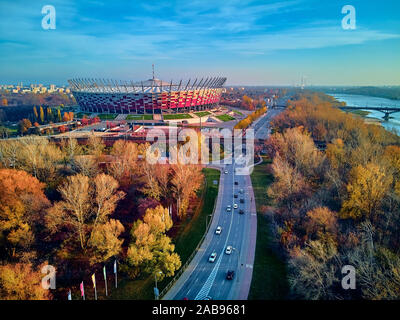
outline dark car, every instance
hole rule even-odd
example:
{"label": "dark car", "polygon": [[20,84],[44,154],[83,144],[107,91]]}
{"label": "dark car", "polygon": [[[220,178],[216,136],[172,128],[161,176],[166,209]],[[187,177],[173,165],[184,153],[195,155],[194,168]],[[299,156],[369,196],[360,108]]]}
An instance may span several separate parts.
{"label": "dark car", "polygon": [[244,199],[240,199],[240,203],[244,203]]}
{"label": "dark car", "polygon": [[236,181],[233,183],[236,185],[238,185],[238,182]]}
{"label": "dark car", "polygon": [[235,273],[233,270],[229,270],[227,273],[226,278],[228,280],[233,280]]}
{"label": "dark car", "polygon": [[239,214],[244,214],[244,210],[240,209],[239,212]]}
{"label": "dark car", "polygon": [[236,194],[235,193],[234,198],[238,198],[238,195]]}

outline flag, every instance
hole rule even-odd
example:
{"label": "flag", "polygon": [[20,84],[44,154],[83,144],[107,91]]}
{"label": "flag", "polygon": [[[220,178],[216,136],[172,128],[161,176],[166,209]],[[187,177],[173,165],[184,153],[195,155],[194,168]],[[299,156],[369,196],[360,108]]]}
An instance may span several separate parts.
{"label": "flag", "polygon": [[80,285],[81,295],[83,298],[84,296],[84,287],[83,280]]}
{"label": "flag", "polygon": [[92,276],[93,287],[95,292],[95,300],[97,300],[97,292],[96,285],[95,272]]}
{"label": "flag", "polygon": [[107,284],[106,269],[105,264],[103,267],[103,273],[105,284],[105,293],[107,297],[108,295]]}
{"label": "flag", "polygon": [[72,300],[71,291],[72,290],[69,290],[68,295],[68,300]]}
{"label": "flag", "polygon": [[117,262],[115,259],[114,263],[114,267],[115,281],[115,288],[117,288],[118,281],[117,278]]}

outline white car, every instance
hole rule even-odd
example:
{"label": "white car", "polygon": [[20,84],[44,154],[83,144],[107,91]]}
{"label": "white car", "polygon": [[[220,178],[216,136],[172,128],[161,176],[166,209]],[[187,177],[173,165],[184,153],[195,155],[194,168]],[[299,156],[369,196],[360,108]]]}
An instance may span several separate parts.
{"label": "white car", "polygon": [[227,212],[230,212],[231,211],[231,207],[229,204],[226,209]]}
{"label": "white car", "polygon": [[222,228],[221,226],[218,226],[215,231],[215,232],[217,235],[221,234]]}
{"label": "white car", "polygon": [[228,171],[226,170],[223,172],[226,174],[228,174]]}
{"label": "white car", "polygon": [[210,256],[208,260],[208,261],[212,263],[215,262],[217,255],[216,251],[215,253],[214,251]]}
{"label": "white car", "polygon": [[243,188],[242,190],[241,188],[239,191],[240,194],[243,194],[244,192]]}
{"label": "white car", "polygon": [[230,255],[232,252],[232,246],[227,246],[225,252],[226,254]]}
{"label": "white car", "polygon": [[233,206],[234,209],[237,209],[238,207],[237,203],[236,205],[235,203]]}

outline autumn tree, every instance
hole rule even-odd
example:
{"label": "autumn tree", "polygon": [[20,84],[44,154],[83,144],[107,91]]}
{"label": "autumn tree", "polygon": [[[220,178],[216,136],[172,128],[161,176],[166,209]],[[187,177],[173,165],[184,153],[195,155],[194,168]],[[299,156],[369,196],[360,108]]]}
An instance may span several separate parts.
{"label": "autumn tree", "polygon": [[4,139],[7,138],[9,137],[7,136],[9,136],[11,132],[7,127],[1,126],[0,127],[0,137]]}
{"label": "autumn tree", "polygon": [[175,199],[177,200],[177,204],[178,210],[177,215],[179,219],[182,219],[186,214],[187,209],[189,205],[189,201],[191,197],[195,196],[196,191],[201,187],[203,180],[203,175],[201,171],[201,167],[197,165],[185,164],[181,164],[180,163],[172,165],[173,175],[172,180],[171,178],[172,189],[175,195]]}
{"label": "autumn tree", "polygon": [[151,198],[158,200],[163,199],[167,199],[170,192],[170,175],[171,169],[170,165],[166,164],[157,164],[153,165],[146,162],[142,166],[142,173],[143,177],[144,185],[141,190],[145,195]]}
{"label": "autumn tree", "polygon": [[58,122],[62,122],[62,118],[60,109],[57,109],[57,120]]}
{"label": "autumn tree", "polygon": [[19,140],[20,146],[19,152],[21,168],[25,170],[41,181],[46,182],[55,179],[57,167],[57,163],[62,160],[62,154],[60,148],[53,143],[49,142],[49,140],[45,138],[33,136],[29,136]]}
{"label": "autumn tree", "polygon": [[68,177],[65,183],[58,188],[63,200],[55,203],[53,207],[49,209],[46,219],[48,229],[52,233],[56,233],[63,232],[65,236],[65,242],[78,247],[81,254],[87,254],[92,262],[105,261],[108,256],[113,255],[116,251],[120,251],[118,236],[122,233],[123,229],[122,225],[117,221],[112,221],[108,218],[114,211],[118,201],[124,197],[124,193],[118,190],[118,182],[110,176],[103,174],[99,174],[91,181],[88,177],[78,173],[77,175]]}
{"label": "autumn tree", "polygon": [[105,144],[104,144],[102,139],[103,138],[92,135],[88,139],[86,147],[87,152],[89,155],[93,155],[95,158],[99,158],[103,153],[105,148]]}
{"label": "autumn tree", "polygon": [[10,264],[0,265],[0,299],[7,300],[48,300],[52,298],[50,291],[41,287],[41,282],[43,275],[40,271],[43,265],[35,268],[30,263],[17,263],[15,264]]}
{"label": "autumn tree", "polygon": [[348,195],[342,206],[341,214],[343,218],[364,219],[372,219],[379,211],[382,201],[392,182],[392,177],[388,175],[383,167],[373,163],[370,163],[365,166],[360,165],[354,168],[351,173],[351,177],[347,189]]}
{"label": "autumn tree", "polygon": [[314,239],[319,235],[323,233],[329,233],[335,237],[337,236],[338,228],[337,215],[328,208],[326,207],[319,207],[312,210],[308,211],[306,215],[308,219],[307,218],[306,225],[307,233],[310,237],[314,235]]}
{"label": "autumn tree", "polygon": [[66,138],[68,139],[63,139],[60,144],[64,157],[64,161],[69,164],[73,164],[74,161],[76,156],[80,155],[82,153],[82,149],[77,140],[72,138]]}
{"label": "autumn tree", "polygon": [[40,183],[38,180],[22,170],[6,169],[0,169],[0,230],[2,237],[5,241],[5,246],[8,251],[10,256],[14,258],[28,253],[35,240],[35,228],[42,220],[42,211],[49,206],[49,202],[43,192],[44,184]]}
{"label": "autumn tree", "polygon": [[310,195],[311,188],[304,177],[299,171],[299,170],[290,165],[289,162],[283,159],[279,155],[275,156],[271,169],[275,178],[273,183],[268,190],[268,195],[277,201],[278,206],[284,206],[290,212],[297,207],[306,196]]}
{"label": "autumn tree", "polygon": [[138,172],[138,161],[139,149],[137,144],[127,141],[121,140],[117,140],[114,144],[111,151],[111,154],[114,158],[112,162],[108,167],[108,171],[122,186],[126,186],[132,184],[135,176]]}
{"label": "autumn tree", "polygon": [[39,115],[41,124],[44,124],[44,111],[42,106],[40,106],[39,109]]}
{"label": "autumn tree", "polygon": [[143,220],[136,221],[131,231],[132,241],[128,249],[127,257],[127,261],[129,265],[135,268],[134,276],[143,272],[147,274],[155,274],[160,281],[165,277],[173,276],[176,270],[180,269],[181,263],[180,258],[178,254],[174,252],[175,246],[171,243],[171,239],[165,234],[172,226],[172,220],[168,213],[168,209],[159,206],[154,209],[147,209]]}
{"label": "autumn tree", "polygon": [[34,116],[36,121],[40,120],[39,119],[39,117],[36,106],[34,106],[33,109]]}
{"label": "autumn tree", "polygon": [[334,286],[339,282],[337,270],[339,270],[338,259],[338,254],[336,244],[332,241],[326,241],[317,240],[310,241],[304,249],[295,249],[289,262],[289,269],[290,273],[289,280],[292,292],[297,298],[310,300],[331,299],[335,299],[337,296],[334,290]]}
{"label": "autumn tree", "polygon": [[28,131],[28,129],[32,127],[32,124],[29,119],[22,119],[18,124],[18,133],[22,135],[26,134]]}

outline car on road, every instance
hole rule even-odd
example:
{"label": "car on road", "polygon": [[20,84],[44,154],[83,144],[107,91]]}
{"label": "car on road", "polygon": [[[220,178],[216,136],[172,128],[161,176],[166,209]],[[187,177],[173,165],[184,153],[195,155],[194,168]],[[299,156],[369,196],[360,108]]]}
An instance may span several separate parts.
{"label": "car on road", "polygon": [[244,214],[244,210],[240,209],[239,212],[239,214]]}
{"label": "car on road", "polygon": [[233,183],[236,185],[238,185],[238,182],[236,181]]}
{"label": "car on road", "polygon": [[234,198],[238,198],[238,195],[236,194],[234,194]]}
{"label": "car on road", "polygon": [[242,190],[241,188],[239,191],[240,194],[243,194],[244,192],[243,188]]}
{"label": "car on road", "polygon": [[230,212],[231,210],[231,205],[228,205],[226,209],[227,212]]}
{"label": "car on road", "polygon": [[217,255],[216,251],[215,253],[214,251],[210,256],[208,260],[208,261],[212,263],[215,262]]}
{"label": "car on road", "polygon": [[218,226],[215,231],[215,232],[217,235],[221,234],[222,228],[221,226]]}
{"label": "car on road", "polygon": [[244,203],[244,199],[240,199],[240,203]]}
{"label": "car on road", "polygon": [[226,170],[225,169],[224,174],[228,174],[228,171]]}
{"label": "car on road", "polygon": [[232,270],[228,270],[226,277],[227,280],[233,280],[234,278],[235,272]]}
{"label": "car on road", "polygon": [[238,207],[239,206],[235,203],[233,206],[234,209],[237,209]]}
{"label": "car on road", "polygon": [[232,246],[227,246],[225,252],[226,254],[230,255],[232,252]]}

